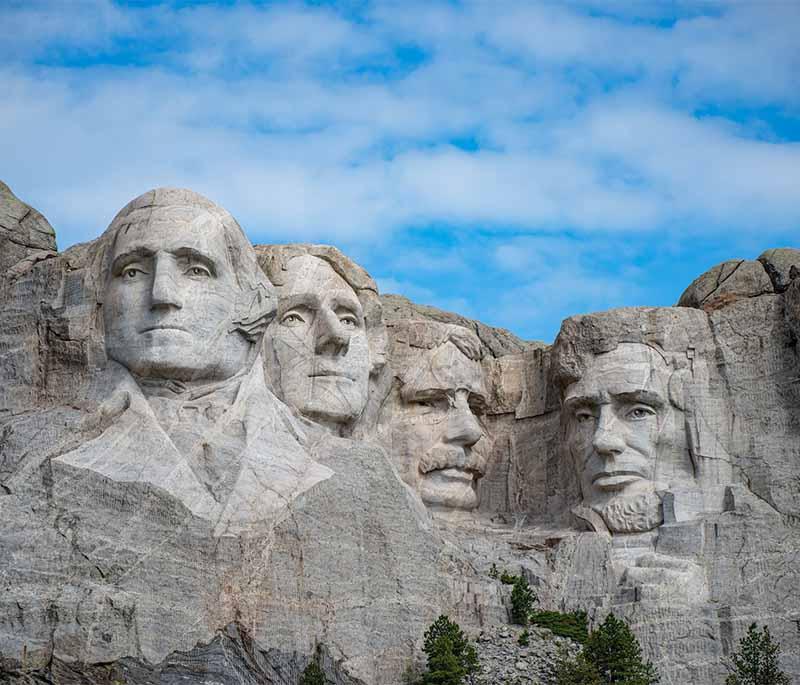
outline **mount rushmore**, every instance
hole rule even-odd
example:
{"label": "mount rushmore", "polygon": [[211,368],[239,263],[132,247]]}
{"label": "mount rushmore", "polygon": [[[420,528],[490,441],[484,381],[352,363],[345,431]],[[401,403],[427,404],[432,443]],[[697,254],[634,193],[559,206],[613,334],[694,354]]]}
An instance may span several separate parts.
{"label": "mount rushmore", "polygon": [[10,682],[124,682],[294,682],[310,660],[319,658],[331,683],[401,683],[404,672],[420,660],[423,631],[441,613],[452,616],[471,634],[508,621],[508,592],[488,574],[493,565],[525,575],[546,610],[585,610],[595,624],[612,611],[628,621],[666,684],[710,684],[724,680],[726,660],[751,622],[766,624],[783,646],[782,669],[800,679],[800,250],[785,248],[715,266],[690,284],[675,307],[634,307],[569,317],[552,345],[521,340],[505,331],[380,292],[368,273],[333,246],[303,244],[253,246],[229,212],[191,190],[162,188],[146,192],[125,206],[97,239],[59,252],[50,223],[0,183],[0,672]]}

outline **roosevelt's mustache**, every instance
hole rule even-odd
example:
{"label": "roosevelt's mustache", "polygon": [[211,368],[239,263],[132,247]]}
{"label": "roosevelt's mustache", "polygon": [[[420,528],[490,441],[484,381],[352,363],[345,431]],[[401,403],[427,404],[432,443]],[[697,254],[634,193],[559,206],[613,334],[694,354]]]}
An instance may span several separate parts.
{"label": "roosevelt's mustache", "polygon": [[424,454],[419,463],[419,470],[423,473],[450,468],[458,468],[475,472],[480,476],[485,475],[488,447],[483,445],[482,439],[471,448],[465,448],[455,445],[437,445]]}

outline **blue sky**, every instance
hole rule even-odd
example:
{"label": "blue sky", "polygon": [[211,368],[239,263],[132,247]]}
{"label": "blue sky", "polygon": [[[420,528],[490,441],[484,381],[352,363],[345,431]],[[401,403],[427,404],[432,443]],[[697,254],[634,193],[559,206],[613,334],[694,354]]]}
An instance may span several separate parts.
{"label": "blue sky", "polygon": [[334,243],[367,267],[384,292],[396,292],[512,330],[523,337],[552,341],[564,316],[618,306],[673,304],[692,279],[714,264],[729,258],[753,258],[769,247],[800,245],[800,2],[519,1],[275,2],[114,2],[99,0],[2,0],[0,58],[0,176],[20,197],[44,212],[57,231],[60,248],[97,236],[126,202],[151,187],[176,184],[202,192],[233,212],[254,242],[312,241]]}

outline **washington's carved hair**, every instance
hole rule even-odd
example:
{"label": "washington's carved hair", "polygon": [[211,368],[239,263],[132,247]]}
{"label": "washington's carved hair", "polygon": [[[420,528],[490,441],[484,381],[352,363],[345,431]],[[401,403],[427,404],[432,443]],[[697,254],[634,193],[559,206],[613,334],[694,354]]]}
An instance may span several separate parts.
{"label": "washington's carved hair", "polygon": [[273,287],[260,268],[252,245],[237,222],[230,213],[207,198],[191,190],[172,188],[157,188],[140,195],[119,211],[99,240],[99,258],[98,301],[102,302],[102,292],[108,280],[115,246],[119,236],[135,225],[148,224],[155,210],[168,210],[174,213],[176,220],[196,221],[204,215],[212,217],[222,226],[229,264],[243,297],[237,299],[235,315],[231,323],[233,329],[238,331],[251,342],[255,343],[260,340],[267,326],[276,313],[276,300]]}

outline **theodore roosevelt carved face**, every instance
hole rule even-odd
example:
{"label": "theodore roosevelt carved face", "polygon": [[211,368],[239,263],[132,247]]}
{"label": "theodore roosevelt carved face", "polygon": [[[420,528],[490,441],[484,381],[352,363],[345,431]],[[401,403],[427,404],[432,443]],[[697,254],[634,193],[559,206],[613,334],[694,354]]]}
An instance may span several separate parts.
{"label": "theodore roosevelt carved face", "polygon": [[417,491],[425,504],[433,508],[470,510],[478,505],[477,483],[485,470],[488,440],[479,419],[487,399],[480,359],[480,343],[474,334],[463,327],[429,321],[411,321],[392,328],[393,350],[391,361],[396,378],[391,419],[391,454],[402,479]]}
{"label": "theodore roosevelt carved face", "polygon": [[200,196],[196,203],[187,202],[135,209],[126,215],[113,235],[108,260],[108,273],[103,300],[107,354],[139,377],[172,379],[184,382],[224,380],[236,374],[246,366],[254,347],[252,341],[236,321],[244,300],[253,294],[243,283],[257,266],[254,253],[248,266],[233,257],[252,248],[231,217],[232,226],[225,226],[222,210]]}

